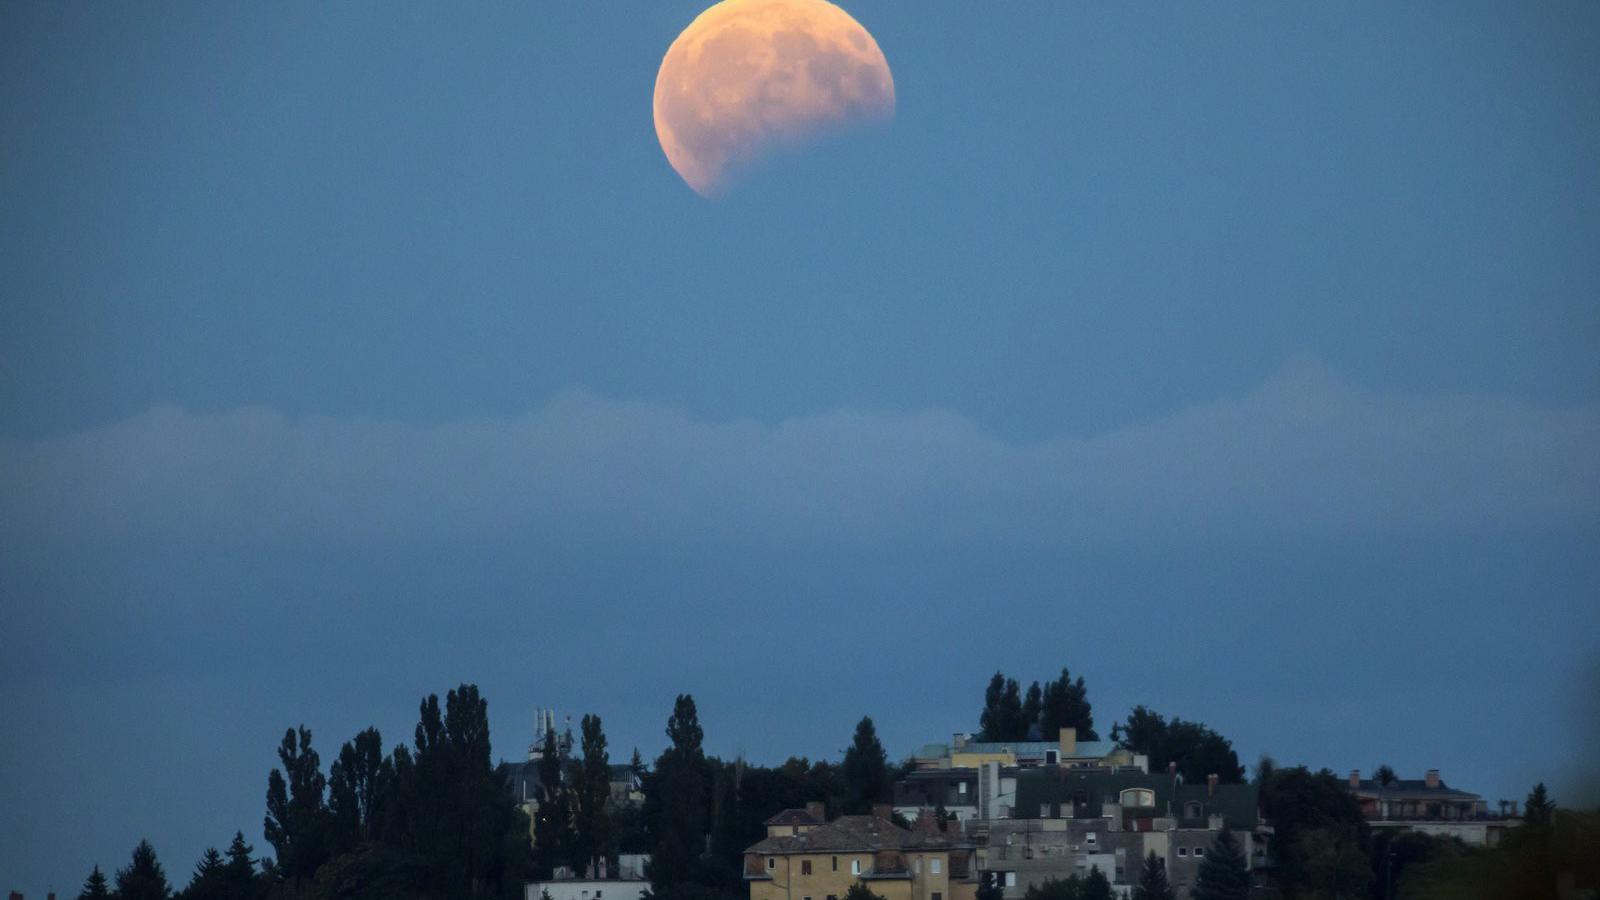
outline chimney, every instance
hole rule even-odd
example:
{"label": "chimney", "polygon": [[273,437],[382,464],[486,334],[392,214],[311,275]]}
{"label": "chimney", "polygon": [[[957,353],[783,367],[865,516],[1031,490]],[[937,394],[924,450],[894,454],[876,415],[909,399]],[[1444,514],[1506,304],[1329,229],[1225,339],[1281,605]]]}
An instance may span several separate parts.
{"label": "chimney", "polygon": [[1077,727],[1061,727],[1059,734],[1059,747],[1060,759],[1063,761],[1070,757],[1075,756],[1077,751]]}
{"label": "chimney", "polygon": [[1439,770],[1435,769],[1428,769],[1425,776],[1425,782],[1428,789],[1436,789],[1440,787],[1440,777]]}
{"label": "chimney", "polygon": [[966,745],[969,738],[968,734],[960,732],[952,733],[952,739],[951,746],[952,750],[962,750]]}
{"label": "chimney", "polygon": [[826,817],[825,804],[821,801],[810,801],[805,804],[806,811],[814,817],[819,822],[826,822]]}
{"label": "chimney", "polygon": [[886,804],[881,803],[872,805],[872,815],[878,818],[887,819],[892,819],[893,810],[891,804]]}
{"label": "chimney", "polygon": [[1218,785],[1219,777],[1216,773],[1207,775],[1207,796],[1209,797],[1214,795]]}
{"label": "chimney", "polygon": [[1360,773],[1358,769],[1350,771],[1349,780],[1349,785],[1352,790],[1360,788]]}

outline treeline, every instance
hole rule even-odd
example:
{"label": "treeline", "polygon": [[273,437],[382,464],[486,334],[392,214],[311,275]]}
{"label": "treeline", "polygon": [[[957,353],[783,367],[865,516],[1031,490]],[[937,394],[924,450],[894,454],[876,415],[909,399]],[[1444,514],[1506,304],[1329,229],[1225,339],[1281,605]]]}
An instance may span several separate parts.
{"label": "treeline", "polygon": [[1083,677],[1073,679],[1065,666],[1058,679],[1042,683],[1034,680],[1024,695],[1018,681],[996,671],[986,688],[979,726],[980,739],[987,741],[1055,740],[1062,727],[1076,727],[1079,740],[1094,741],[1099,739],[1094,729],[1092,711]]}
{"label": "treeline", "polygon": [[[370,727],[342,745],[325,777],[309,728],[289,728],[278,748],[279,765],[268,774],[263,831],[274,855],[261,858],[238,831],[225,851],[207,848],[185,887],[175,892],[149,842],[140,841],[129,864],[108,878],[95,866],[79,897],[127,900],[370,900],[476,900],[519,897],[526,881],[547,877],[559,866],[580,870],[628,851],[649,853],[653,900],[743,900],[742,851],[765,836],[764,821],[781,810],[821,801],[829,816],[864,812],[891,799],[893,784],[910,764],[891,765],[870,718],[862,717],[841,762],[792,758],[772,768],[707,755],[694,699],[679,695],[666,722],[667,747],[648,767],[634,751],[631,767],[642,778],[643,807],[611,804],[608,746],[599,716],[582,717],[580,752],[564,760],[553,733],[545,735],[538,814],[531,824],[491,760],[486,702],[473,685],[462,685],[445,697],[424,697],[412,741],[385,752],[380,734]],[[1479,848],[1415,833],[1372,833],[1346,783],[1328,771],[1278,767],[1264,756],[1255,773],[1262,811],[1272,825],[1270,879],[1282,897],[1416,898],[1439,897],[1555,897],[1556,872],[1573,873],[1579,885],[1600,882],[1600,816],[1557,811],[1541,785],[1528,797],[1523,823],[1500,848]],[[1160,715],[1140,706],[1112,730],[1125,747],[1149,755],[1154,772],[1173,761],[1188,780],[1214,773],[1227,782],[1243,777],[1231,744],[1206,726]],[[1034,900],[1086,900],[1103,897],[1102,884],[1090,874],[1053,884]],[[1225,898],[1238,885],[1235,871],[1218,867],[1236,852],[1219,846],[1208,857],[1208,889]],[[1051,690],[1069,689],[1076,726],[1093,725],[1081,678],[1069,682],[1065,669]],[[1157,874],[1147,863],[1140,873],[1140,897],[1161,898]],[[986,880],[979,900],[999,900],[997,886]]]}
{"label": "treeline", "polygon": [[519,898],[533,868],[528,822],[491,762],[487,704],[473,684],[449,691],[442,706],[436,694],[423,698],[412,745],[399,744],[386,754],[379,731],[369,728],[342,746],[325,776],[309,728],[289,728],[277,749],[280,765],[268,773],[263,832],[275,855],[258,859],[239,832],[225,855],[212,848],[206,850],[186,887],[174,892],[150,844],[141,841],[129,866],[117,872],[113,890],[96,866],[80,897],[126,900],[314,900],[336,898]]}
{"label": "treeline", "polygon": [[[1099,741],[1084,677],[1073,678],[1065,666],[1057,679],[1042,683],[1034,680],[1024,693],[1018,681],[997,671],[988,682],[979,721],[979,739],[989,741],[1056,740],[1062,727],[1076,727],[1079,741]],[[1124,722],[1113,724],[1110,739],[1136,754],[1148,755],[1151,772],[1162,772],[1174,763],[1186,781],[1201,781],[1215,773],[1222,783],[1242,783],[1245,772],[1230,741],[1203,724],[1174,717],[1170,720],[1142,705],[1135,707]]]}
{"label": "treeline", "polygon": [[310,728],[289,728],[277,750],[280,764],[268,773],[263,831],[274,855],[259,857],[238,831],[225,853],[208,847],[186,886],[175,890],[149,842],[140,841],[129,864],[109,879],[96,865],[79,897],[125,900],[381,900],[473,900],[522,897],[524,883],[548,876],[558,867],[585,868],[624,852],[651,853],[650,875],[654,898],[743,898],[742,853],[765,835],[764,820],[784,809],[822,801],[830,815],[863,812],[888,799],[901,769],[890,764],[870,718],[863,717],[841,762],[793,759],[769,768],[706,755],[694,699],[679,695],[667,723],[668,747],[647,767],[635,752],[631,766],[641,777],[645,798],[642,808],[609,804],[610,761],[601,719],[593,714],[582,719],[580,752],[564,763],[553,733],[545,735],[538,813],[531,824],[491,760],[486,702],[474,685],[462,685],[440,701],[436,694],[423,698],[413,741],[385,751],[380,732],[369,727],[342,746],[325,776]]}
{"label": "treeline", "polygon": [[904,771],[890,764],[870,718],[862,718],[840,763],[794,758],[772,768],[707,756],[703,748],[704,736],[692,696],[678,696],[666,728],[669,744],[645,776],[643,820],[651,861],[649,869],[653,897],[662,900],[713,900],[748,896],[742,873],[743,850],[765,836],[764,822],[777,812],[815,802],[823,803],[829,815],[869,813],[873,805],[891,800],[893,783]]}

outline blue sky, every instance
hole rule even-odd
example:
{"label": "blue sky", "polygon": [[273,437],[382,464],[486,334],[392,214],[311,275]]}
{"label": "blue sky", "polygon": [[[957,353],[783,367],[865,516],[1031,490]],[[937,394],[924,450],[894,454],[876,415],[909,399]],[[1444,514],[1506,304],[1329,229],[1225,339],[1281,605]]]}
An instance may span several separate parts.
{"label": "blue sky", "polygon": [[501,755],[520,753],[535,705],[604,715],[615,747],[655,753],[674,692],[696,693],[715,752],[835,754],[862,713],[874,715],[893,755],[974,725],[984,679],[997,668],[1031,680],[1068,666],[1087,678],[1102,731],[1135,702],[1216,725],[1243,753],[1336,768],[1431,768],[1492,800],[1581,776],[1566,769],[1600,644],[1594,585],[1600,573],[1600,190],[1600,13],[1587,4],[1347,4],[1333,8],[849,3],[893,68],[899,110],[892,125],[778,157],[722,201],[706,202],[676,178],[654,140],[649,95],[662,53],[699,6],[665,2],[622,6],[12,5],[0,6],[0,618],[0,699],[20,729],[0,750],[0,880],[31,893],[66,890],[149,835],[174,875],[239,827],[259,845],[265,774],[284,726],[310,724],[326,757],[364,725],[406,736],[419,695],[473,680],[487,691]]}

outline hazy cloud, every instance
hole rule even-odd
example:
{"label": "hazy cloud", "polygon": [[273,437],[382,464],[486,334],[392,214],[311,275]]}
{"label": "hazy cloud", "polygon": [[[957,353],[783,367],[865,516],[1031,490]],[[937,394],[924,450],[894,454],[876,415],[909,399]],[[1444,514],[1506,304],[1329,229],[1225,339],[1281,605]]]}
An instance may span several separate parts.
{"label": "hazy cloud", "polygon": [[421,427],[391,422],[313,417],[294,419],[260,408],[205,416],[166,406],[109,426],[47,440],[0,442],[0,513],[12,536],[191,539],[466,537],[523,527],[583,537],[693,538],[775,541],[996,540],[1046,544],[1181,534],[1310,532],[1361,534],[1495,529],[1594,522],[1600,514],[1600,407],[1556,410],[1495,396],[1423,397],[1373,394],[1344,384],[1318,363],[1302,359],[1243,397],[1207,403],[1159,420],[1094,436],[1016,443],[999,440],[969,420],[946,412],[884,413],[841,411],[775,423],[702,421],[670,408],[569,391],[523,417]]}

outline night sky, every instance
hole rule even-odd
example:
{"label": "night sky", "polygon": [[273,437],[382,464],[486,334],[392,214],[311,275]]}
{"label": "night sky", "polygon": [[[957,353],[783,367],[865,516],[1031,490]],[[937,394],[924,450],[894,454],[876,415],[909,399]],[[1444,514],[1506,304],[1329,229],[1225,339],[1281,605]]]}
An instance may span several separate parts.
{"label": "night sky", "polygon": [[1537,779],[1574,801],[1600,674],[1600,6],[1590,3],[1344,3],[1336,6],[848,2],[894,71],[894,121],[775,155],[720,200],[697,196],[666,163],[650,118],[661,55],[702,4],[0,4],[0,710],[0,888],[66,894],[149,837],[174,881],[240,828],[261,852],[266,775],[284,728],[305,722],[326,762],[363,726],[408,741],[420,696],[475,681],[488,696],[497,757],[524,756],[535,706],[604,716],[614,758],[659,753],[674,694],[695,694],[711,752],[766,762],[840,754],[861,714],[872,715],[892,758],[976,725],[987,676],[1084,675],[1102,735],[1136,703],[1212,725],[1245,759],[1442,777],[1489,800],[1520,799]]}

